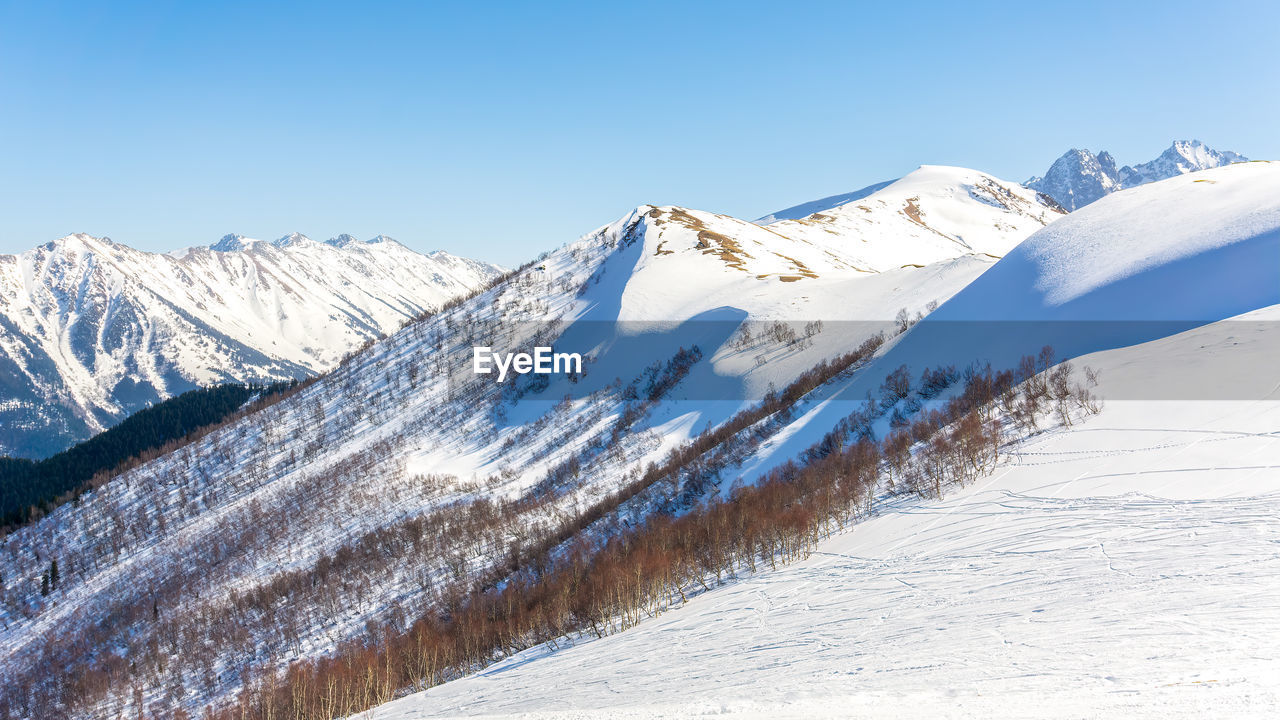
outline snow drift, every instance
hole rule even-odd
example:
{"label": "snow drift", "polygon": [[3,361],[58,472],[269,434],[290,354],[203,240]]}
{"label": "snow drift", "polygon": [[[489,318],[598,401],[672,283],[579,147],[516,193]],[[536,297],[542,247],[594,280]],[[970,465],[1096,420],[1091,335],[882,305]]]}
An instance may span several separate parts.
{"label": "snow drift", "polygon": [[[766,446],[744,466],[743,477],[753,479],[785,459],[796,457],[878,388],[888,373],[905,364],[911,377],[919,377],[924,369],[953,366],[961,369],[988,362],[996,369],[1014,368],[1022,357],[1050,345],[1058,360],[1150,342],[1280,303],[1280,163],[1254,162],[1213,169],[1115,193],[1033,234],[886,349],[876,361],[839,388],[833,389],[824,403]],[[1243,375],[1228,384],[1194,376],[1177,381],[1112,384],[1108,398],[1255,399],[1259,385]],[[1243,319],[1232,324],[1242,333],[1265,332],[1272,321]]]}
{"label": "snow drift", "polygon": [[913,329],[889,354],[885,361],[916,366],[988,360],[998,367],[1013,365],[1019,356],[1050,344],[1061,358],[1136,344],[1280,303],[1280,163],[1256,162],[1213,169],[1115,193],[1034,234]]}

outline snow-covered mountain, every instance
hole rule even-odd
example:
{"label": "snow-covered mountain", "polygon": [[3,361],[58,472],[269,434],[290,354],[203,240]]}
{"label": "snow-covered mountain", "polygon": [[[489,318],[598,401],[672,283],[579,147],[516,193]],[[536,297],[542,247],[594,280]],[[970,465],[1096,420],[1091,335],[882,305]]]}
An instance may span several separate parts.
{"label": "snow-covered mountain", "polygon": [[[179,682],[189,709],[231,698],[241,683],[240,670],[267,657],[318,657],[397,614],[414,617],[437,605],[453,582],[492,574],[513,545],[537,543],[559,523],[615,492],[708,426],[719,425],[827,358],[841,355],[892,325],[900,308],[917,315],[961,289],[1021,240],[1063,215],[1024,188],[969,169],[926,167],[850,206],[768,227],[693,209],[644,206],[533,263],[486,292],[381,340],[296,395],[119,478],[10,536],[17,555],[0,554],[0,573],[15,581],[0,612],[0,642],[9,650],[0,670],[17,687],[83,669],[104,660],[76,649],[87,632],[131,658],[146,652],[153,633],[176,631],[188,638],[168,661],[166,687]],[[522,378],[501,384],[471,372],[473,345],[518,349],[547,343],[588,356],[583,377]],[[39,575],[56,552],[64,580],[53,602],[41,598]],[[369,554],[367,544],[406,533],[418,539]],[[108,693],[93,698],[101,713],[132,700]],[[233,254],[197,249],[188,255],[216,263]],[[116,516],[135,518],[123,536],[112,527]],[[283,605],[274,594],[306,577]],[[338,571],[343,579],[312,583],[313,575]],[[285,249],[259,243],[249,252],[280,253]],[[646,495],[635,510],[641,517],[656,499]],[[676,495],[700,493],[696,483]],[[259,605],[259,589],[274,598]]]}
{"label": "snow-covered mountain", "polygon": [[1119,172],[1111,155],[1106,150],[1096,155],[1086,149],[1072,149],[1056,160],[1043,178],[1033,178],[1025,183],[1027,187],[1040,191],[1053,198],[1067,210],[1076,210],[1120,188]]}
{"label": "snow-covered mountain", "polygon": [[0,455],[43,456],[90,436],[147,404],[198,386],[227,381],[267,381],[301,377],[324,371],[361,344],[398,328],[405,320],[479,287],[501,272],[496,266],[443,253],[420,254],[382,235],[364,243],[344,234],[323,244],[296,233],[270,242],[229,235],[212,245],[166,254],[142,252],[104,238],[73,234],[17,255],[0,255]]}
{"label": "snow-covered mountain", "polygon": [[[1173,178],[1108,197],[1033,234],[917,324],[837,394],[856,404],[892,370],[904,365],[913,377],[930,367],[988,362],[996,368],[1014,367],[1022,355],[1048,345],[1063,359],[1148,343],[1280,303],[1280,162],[1249,162]],[[749,473],[763,472],[782,458],[801,453],[850,410],[833,401],[770,455],[747,463]],[[1162,388],[1154,382],[1128,389],[1143,398],[1170,397],[1205,399],[1214,397],[1211,384],[1176,382]],[[1265,378],[1276,373],[1270,368],[1258,367]],[[1264,323],[1240,328],[1268,330]]]}
{"label": "snow-covered mountain", "polygon": [[1024,184],[1050,196],[1068,210],[1074,210],[1089,204],[1112,192],[1188,173],[1248,160],[1243,156],[1231,151],[1216,151],[1197,140],[1187,141],[1176,141],[1155,160],[1133,166],[1118,167],[1113,157],[1106,150],[1095,155],[1087,149],[1072,149],[1056,160],[1043,177],[1033,177]]}
{"label": "snow-covered mountain", "polygon": [[[916,268],[971,255],[996,259],[1016,246],[1024,237],[1063,216],[1061,212],[1029,190],[976,171],[953,167],[925,166],[852,202],[799,218],[761,226],[731,217],[682,208],[648,208],[639,217],[647,247],[630,270],[619,313],[607,320],[638,320],[679,321],[717,307],[734,306],[750,314],[770,318],[865,319],[878,316],[872,308],[838,309],[839,301],[824,294],[780,292],[769,280],[792,284],[806,279],[824,287],[831,281],[857,279],[902,268]],[[878,308],[880,314],[897,308]]]}
{"label": "snow-covered mountain", "polygon": [[977,171],[951,167],[926,165],[902,178],[882,186],[868,194],[802,218],[780,220],[768,225],[769,231],[807,241],[818,247],[833,247],[854,260],[858,269],[879,271],[910,265],[920,266],[972,252],[999,258],[1023,238],[1061,216],[1062,212],[1055,203],[1037,193]]}
{"label": "snow-covered mountain", "polygon": [[1188,173],[1218,167],[1237,162],[1245,162],[1249,159],[1233,151],[1218,151],[1208,147],[1198,140],[1176,141],[1157,158],[1148,162],[1121,168],[1118,174],[1122,187],[1131,187]]}
{"label": "snow-covered mountain", "polygon": [[[0,679],[16,706],[45,704],[78,717],[132,714],[132,708],[226,707],[243,688],[246,669],[328,657],[374,657],[386,638],[416,626],[426,644],[442,626],[414,620],[455,616],[476,587],[502,587],[658,518],[678,517],[796,462],[832,432],[884,437],[898,412],[930,414],[956,393],[883,400],[885,378],[901,366],[915,389],[922,370],[1060,345],[1060,358],[1111,352],[1102,378],[1140,378],[1150,391],[1189,393],[1198,368],[1221,380],[1245,379],[1274,394],[1273,324],[1229,326],[1223,318],[1280,303],[1266,277],[1280,247],[1280,165],[1254,162],[1168,180],[1112,196],[1068,217],[1042,194],[975,171],[929,166],[862,197],[764,226],[687,208],[643,206],[528,265],[478,295],[381,339],[298,393],[123,474],[11,535],[1,556]],[[1263,497],[1274,464],[1268,429],[1275,408],[1156,404],[1137,414],[1117,412],[1130,383],[1115,382],[1105,412],[1077,428],[995,426],[1004,461],[965,525],[947,533],[948,506],[909,501],[878,485],[893,514],[866,545],[860,523],[824,542],[842,569],[826,579],[804,562],[779,571],[781,595],[713,575],[680,590],[702,598],[655,620],[637,612],[632,630],[572,649],[584,633],[527,652],[481,680],[449,683],[384,710],[387,716],[612,712],[638,717],[733,709],[733,697],[779,679],[780,692],[759,695],[771,717],[800,695],[839,709],[851,687],[882,681],[887,713],[934,676],[918,672],[939,664],[964,671],[972,657],[1009,652],[1005,679],[1025,679],[1039,641],[1054,643],[1062,634],[1016,635],[1044,619],[1018,597],[1157,593],[1169,581],[1200,611],[1228,595],[1236,600],[1191,619],[1174,594],[1161,595],[1176,623],[1093,623],[1109,606],[1085,604],[1077,625],[1053,625],[1104,641],[1121,628],[1139,628],[1111,643],[1076,643],[1091,668],[1137,657],[1157,633],[1183,652],[1192,638],[1222,639],[1203,619],[1224,616],[1234,631],[1267,607],[1270,545],[1253,537],[1237,563],[1193,559],[1224,582],[1210,589],[1183,581],[1177,553],[1156,553],[1145,568],[1109,552],[1154,518],[1191,518],[1191,525],[1161,526],[1157,541],[1196,545],[1189,532],[1212,532],[1210,548],[1230,547],[1269,518],[1270,506],[1211,505],[1203,516],[1176,502],[1159,505],[1159,484],[1107,484],[1136,470],[1124,458],[1187,459],[1177,470],[1229,467],[1242,473],[1241,498]],[[583,374],[497,379],[471,372],[475,344],[511,351],[545,344],[586,355]],[[329,714],[350,716],[400,687],[377,687],[376,667],[357,684],[362,699],[328,703]],[[1041,468],[1008,473],[1021,451],[1029,464],[1050,457],[1090,461],[1088,478],[1067,464],[1040,489]],[[1259,637],[1218,646],[1230,658],[1264,657],[1280,631],[1258,622]],[[1069,331],[1100,316],[1137,321],[1125,333],[1086,343]],[[1105,693],[1112,678],[1154,686],[1187,665],[1172,662],[1097,678]],[[284,676],[271,676],[238,708],[258,718],[289,713],[254,700]],[[708,706],[654,685],[674,676],[712,702]],[[470,649],[471,671],[522,646]],[[1229,463],[1227,430],[1238,421],[1246,463]],[[991,579],[974,593],[944,582],[957,572]],[[938,627],[955,640],[952,662],[936,657]],[[1221,357],[1178,375],[1176,357]],[[412,670],[436,678],[433,655],[423,652]],[[1006,637],[964,624],[982,612]],[[1237,686],[1249,691],[1256,666],[1241,662]],[[914,567],[932,584],[921,589],[901,573]],[[1203,499],[1236,491],[1205,481]],[[780,629],[777,643],[761,637],[762,619]],[[55,559],[62,581],[41,594]],[[1069,521],[1097,510],[1075,535]],[[1079,672],[1079,657],[1049,673]],[[1148,334],[1172,318],[1170,338]],[[720,651],[702,646],[725,628]],[[1257,599],[1235,597],[1236,588],[1258,590]]]}
{"label": "snow-covered mountain", "polygon": [[1263,716],[1280,702],[1270,650],[1280,639],[1274,517],[1280,510],[1280,370],[1274,361],[1280,346],[1280,163],[1249,163],[1178,177],[1105,199],[1036,233],[883,351],[872,363],[821,388],[739,467],[747,485],[800,454],[857,413],[890,369],[905,365],[914,379],[923,367],[965,366],[976,358],[1005,363],[1046,343],[1095,374],[1106,403],[1096,415],[1005,434],[1005,458],[989,475],[940,499],[886,493],[877,512],[816,544],[812,553],[785,568],[745,567],[689,600],[617,634],[578,633],[504,657],[480,672],[386,704],[369,714],[377,720],[420,718],[691,717],[712,714],[748,720],[783,717],[1074,717]]}

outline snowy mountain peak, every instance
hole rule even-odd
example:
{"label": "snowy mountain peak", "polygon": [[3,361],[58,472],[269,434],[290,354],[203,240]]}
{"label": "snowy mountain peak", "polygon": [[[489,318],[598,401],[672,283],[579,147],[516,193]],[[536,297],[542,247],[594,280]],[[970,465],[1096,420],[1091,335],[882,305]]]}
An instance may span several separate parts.
{"label": "snowy mountain peak", "polygon": [[1126,188],[1183,174],[1217,167],[1247,160],[1243,155],[1229,151],[1216,151],[1198,140],[1176,141],[1158,157],[1152,161],[1131,167],[1126,166],[1120,170],[1120,177]]}
{"label": "snowy mountain peak", "polygon": [[334,247],[343,248],[353,244],[359,243],[360,241],[352,235],[344,233],[325,241],[326,244]]}
{"label": "snowy mountain peak", "polygon": [[47,243],[42,247],[51,252],[84,252],[104,249],[104,247],[113,247],[117,245],[109,238],[104,236],[100,238],[86,233],[72,233]]}
{"label": "snowy mountain peak", "polygon": [[[55,243],[78,242],[86,242],[100,240],[94,236],[87,233],[72,233],[56,240]],[[100,239],[108,241],[110,239],[105,237]]]}
{"label": "snowy mountain peak", "polygon": [[1024,186],[1043,192],[1071,211],[1089,204],[1112,192],[1188,173],[1246,160],[1244,156],[1228,151],[1216,151],[1197,140],[1187,141],[1176,141],[1155,160],[1134,166],[1125,166],[1118,169],[1114,158],[1105,150],[1095,155],[1087,149],[1072,149],[1057,159],[1043,177],[1032,177]]}
{"label": "snowy mountain peak", "polygon": [[1025,185],[1048,195],[1069,211],[1082,207],[1120,188],[1120,180],[1114,159],[1106,150],[1096,155],[1086,149],[1073,148],[1056,160],[1044,177],[1031,178]]}
{"label": "snowy mountain peak", "polygon": [[862,270],[881,271],[908,265],[918,266],[971,253],[1001,256],[1032,232],[1062,216],[1062,210],[1038,193],[975,170],[947,166],[926,165],[891,183],[876,185],[848,195],[856,198],[802,218],[777,221],[767,226],[772,233],[805,240],[810,244],[840,254]]}
{"label": "snowy mountain peak", "polygon": [[281,248],[310,243],[314,242],[308,237],[298,232],[293,232],[272,242],[273,246]]}
{"label": "snowy mountain peak", "polygon": [[[619,283],[626,283],[620,297],[587,296],[601,308],[613,308],[609,320],[669,322],[746,306],[744,298],[759,298],[749,312],[757,317],[829,316],[858,306],[846,297],[840,310],[810,305],[817,289],[800,291],[804,300],[776,287],[803,288],[853,281],[965,257],[963,264],[976,268],[1005,253],[1035,231],[1063,216],[1061,209],[1035,192],[974,170],[940,166],[924,166],[905,177],[859,198],[795,219],[779,220],[765,226],[724,215],[676,206],[641,206],[586,239],[613,247],[626,275],[608,285],[616,291]],[[774,216],[795,214],[782,210]]]}
{"label": "snowy mountain peak", "polygon": [[237,234],[227,234],[214,243],[209,246],[209,249],[218,252],[234,252],[244,250],[247,246],[245,236]]}
{"label": "snowy mountain peak", "polygon": [[361,241],[353,235],[344,233],[325,241],[325,244],[339,248],[345,248],[357,246],[392,245],[402,245],[393,238],[380,234],[368,240]]}

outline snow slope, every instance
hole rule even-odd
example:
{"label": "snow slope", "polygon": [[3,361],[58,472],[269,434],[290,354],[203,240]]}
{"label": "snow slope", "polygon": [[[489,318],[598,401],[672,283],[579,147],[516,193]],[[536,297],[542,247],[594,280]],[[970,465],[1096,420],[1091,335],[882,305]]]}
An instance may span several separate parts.
{"label": "snow slope", "polygon": [[859,267],[871,270],[883,270],[908,264],[923,265],[965,253],[982,253],[1001,257],[1030,233],[1054,221],[1062,212],[1052,202],[1025,188],[1002,182],[984,173],[955,167],[926,165],[865,197],[801,219],[780,221],[769,225],[767,229],[820,246],[831,247],[855,259]]}
{"label": "snow slope", "polygon": [[[1033,232],[1062,216],[1026,189],[973,170],[927,165],[862,197],[857,205],[846,204],[798,219],[777,221],[766,228],[723,215],[672,207],[646,209],[646,241],[627,282],[618,319],[676,321],[724,304],[734,304],[775,317],[834,319],[842,310],[838,301],[815,307],[811,287],[833,277],[852,278],[905,267],[918,267],[967,255],[1001,256]],[[796,284],[796,292],[784,292],[762,278]]]}
{"label": "snow slope", "polygon": [[895,181],[884,181],[863,188],[854,192],[835,195],[803,203],[777,211],[753,221],[760,225],[767,225],[784,220],[792,220],[804,218],[812,214],[826,211],[847,203],[862,199],[880,190]]}
{"label": "snow slope", "polygon": [[[905,365],[914,379],[926,368],[991,363],[995,369],[1014,368],[1022,356],[1051,345],[1058,360],[1147,342],[1280,303],[1280,162],[1250,162],[1181,176],[1117,193],[1072,214],[1034,234],[896,341],[865,371],[829,392],[828,401],[768,444],[743,469],[748,480],[809,447],[860,404],[894,368]],[[1178,382],[1162,386],[1132,385],[1112,389],[1136,399],[1214,398],[1216,390],[1202,382]]]}
{"label": "snow slope", "polygon": [[[1242,365],[1253,370],[1246,400],[1113,401],[1083,424],[1048,431],[1019,442],[992,477],[937,501],[894,499],[853,530],[827,540],[806,561],[732,581],[629,631],[553,652],[537,647],[470,676],[382,706],[369,716],[378,720],[449,717],[538,718],[777,717],[1263,717],[1280,705],[1280,674],[1273,652],[1280,640],[1280,551],[1280,378],[1273,359],[1280,355],[1280,306],[1228,322],[1215,323],[1155,342],[1080,358],[1101,371],[1101,395],[1131,395],[1135,385],[1230,377]],[[1259,331],[1242,338],[1238,323],[1248,322]]]}
{"label": "snow slope", "polygon": [[[705,350],[715,348],[709,363],[689,380],[696,400],[729,400],[722,410],[737,410],[743,402],[760,400],[770,387],[782,387],[819,360],[841,354],[886,326],[900,309],[922,314],[930,302],[941,302],[986,270],[990,263],[1030,234],[1063,215],[1021,187],[972,170],[928,165],[866,197],[860,203],[765,227],[728,216],[684,208],[643,206],[605,231],[638,242],[624,244],[592,273],[590,289],[560,319],[568,324],[560,344],[591,351],[590,373],[601,382],[633,376],[656,358],[670,357],[678,348],[696,344]],[[807,339],[807,345],[774,352],[757,346],[742,348],[732,344],[741,324],[785,321],[797,327],[816,319],[825,323],[825,331]],[[538,272],[551,279],[566,271],[553,258]],[[716,413],[699,421],[725,419]],[[552,385],[549,396],[566,391]]]}
{"label": "snow slope", "polygon": [[97,432],[143,406],[192,388],[227,381],[266,381],[305,376],[328,368],[359,344],[395,329],[407,319],[477,287],[498,274],[495,266],[442,253],[422,255],[384,236],[364,243],[345,235],[322,244],[295,233],[270,243],[229,235],[209,248],[191,248],[172,254],[144,253],[104,238],[73,234],[18,255],[0,257],[0,454],[42,456]]}
{"label": "snow slope", "polygon": [[890,346],[866,369],[816,394],[804,411],[741,465],[748,480],[797,455],[855,409],[891,368],[907,363],[915,378],[924,367],[989,359],[1000,368],[1047,343],[1078,365],[1098,370],[1104,411],[1082,423],[1011,439],[1010,456],[991,477],[938,502],[892,498],[875,517],[828,541],[807,561],[731,583],[627,632],[549,654],[545,647],[521,653],[480,673],[386,705],[373,717],[663,717],[717,714],[744,717],[895,717],[1266,716],[1280,703],[1280,676],[1270,651],[1280,640],[1280,533],[1273,520],[1280,511],[1280,314],[1280,163],[1250,163],[1215,169],[1118,193],[1039,231]]}
{"label": "snow slope", "polygon": [[[1280,303],[1280,163],[1254,162],[1200,172],[1117,193],[1032,236],[905,337],[898,355],[905,356],[914,348],[943,348],[954,355],[988,359],[1000,366],[1011,366],[1018,346],[1051,344],[1065,357],[1146,341],[1185,328]],[[1012,336],[1006,324],[1019,330]]]}

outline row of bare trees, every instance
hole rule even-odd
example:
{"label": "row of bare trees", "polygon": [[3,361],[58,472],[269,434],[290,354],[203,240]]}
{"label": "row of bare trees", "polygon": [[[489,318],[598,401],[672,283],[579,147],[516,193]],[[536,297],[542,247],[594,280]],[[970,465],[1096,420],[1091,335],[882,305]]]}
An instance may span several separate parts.
{"label": "row of bare trees", "polygon": [[[865,437],[846,440],[849,426],[842,426],[798,462],[787,462],[750,487],[736,487],[727,501],[714,500],[681,515],[654,514],[636,529],[615,534],[604,544],[589,541],[581,520],[562,528],[557,537],[562,539],[513,564],[513,572],[502,585],[474,591],[444,612],[429,612],[403,631],[388,625],[342,646],[330,657],[297,662],[284,669],[265,665],[251,678],[233,706],[209,714],[214,719],[330,718],[350,715],[394,698],[399,693],[424,689],[475,670],[502,657],[542,643],[557,643],[584,633],[602,637],[630,627],[735,574],[804,557],[823,538],[869,513],[882,476],[899,488],[938,498],[948,485],[969,482],[994,467],[1001,442],[1003,407],[1060,396],[1053,384],[1067,383],[1066,397],[1074,397],[1084,411],[1096,411],[1088,391],[1070,385],[1068,371],[1060,375],[1035,358],[1014,372],[969,371],[963,387],[940,408],[927,411],[907,430],[897,430],[880,444]],[[707,444],[732,436],[713,432],[670,460],[676,466],[694,461]],[[676,467],[655,468],[636,484],[676,471]],[[1046,348],[1040,359],[1051,362],[1053,353]],[[590,516],[603,517],[610,508],[600,508]],[[615,509],[623,502],[615,496],[609,503]],[[739,423],[758,421],[753,412]]]}

